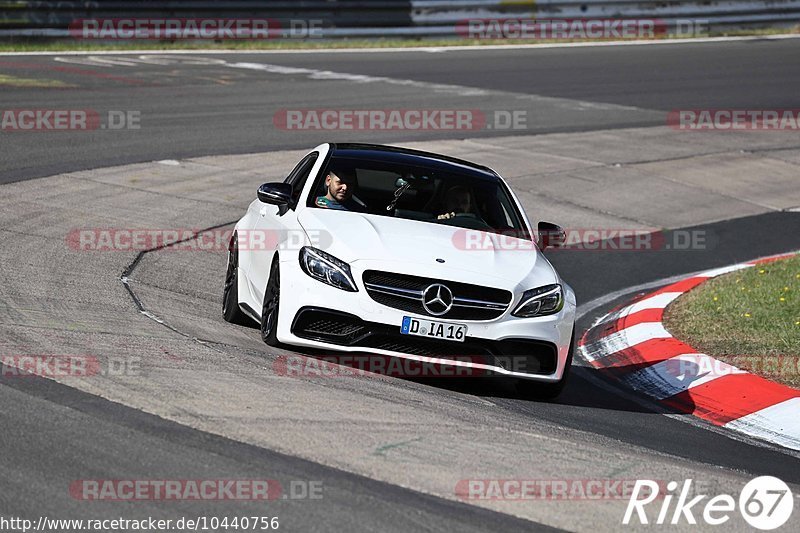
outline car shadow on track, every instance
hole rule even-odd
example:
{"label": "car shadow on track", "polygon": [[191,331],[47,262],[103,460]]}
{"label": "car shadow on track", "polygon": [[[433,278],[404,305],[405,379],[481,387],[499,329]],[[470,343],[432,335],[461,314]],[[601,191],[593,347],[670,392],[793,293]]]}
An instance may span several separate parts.
{"label": "car shadow on track", "polygon": [[653,401],[620,383],[616,383],[600,371],[586,367],[573,367],[569,381],[560,395],[552,399],[537,397],[536,395],[520,393],[515,387],[514,380],[500,377],[440,379],[409,379],[418,383],[454,392],[474,395],[489,399],[511,400],[539,404],[546,404],[606,410],[659,414],[684,414],[693,412],[693,405],[689,399],[673,407],[660,404],[656,405]]}
{"label": "car shadow on track", "polygon": [[[355,374],[367,376],[375,374],[456,393],[473,395],[483,398],[607,410],[657,414],[672,413],[692,413],[694,407],[688,396],[672,408],[662,404],[657,404],[616,380],[608,372],[585,366],[573,365],[566,387],[557,398],[549,399],[539,397],[534,393],[520,393],[516,387],[516,379],[497,375],[488,375],[483,371],[472,374],[467,370],[451,366],[410,364],[408,359],[365,353],[334,354],[305,348],[304,351],[278,357],[278,372],[300,377],[304,375],[310,378],[326,375]],[[624,368],[617,369],[623,375],[634,369]]]}

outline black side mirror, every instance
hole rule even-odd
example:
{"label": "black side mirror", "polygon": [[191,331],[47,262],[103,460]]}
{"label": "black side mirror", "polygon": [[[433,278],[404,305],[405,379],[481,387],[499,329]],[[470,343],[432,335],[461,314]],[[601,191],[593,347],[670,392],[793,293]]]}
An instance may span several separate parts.
{"label": "black side mirror", "polygon": [[552,247],[561,247],[566,241],[566,234],[563,228],[555,224],[543,221],[538,223],[538,236],[539,246],[541,250]]}
{"label": "black side mirror", "polygon": [[265,183],[258,188],[257,195],[259,200],[264,203],[281,206],[288,205],[292,199],[292,188],[291,184],[285,183]]}

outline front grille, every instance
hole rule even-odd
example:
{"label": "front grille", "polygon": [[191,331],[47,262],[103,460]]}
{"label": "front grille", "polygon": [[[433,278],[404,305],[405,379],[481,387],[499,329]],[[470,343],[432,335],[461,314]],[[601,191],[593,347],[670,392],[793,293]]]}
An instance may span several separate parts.
{"label": "front grille", "polygon": [[[444,280],[369,270],[363,274],[363,281],[370,297],[378,303],[397,309],[416,314],[452,320],[491,320],[500,317],[507,309],[512,299],[512,293],[506,290]],[[446,286],[453,295],[453,307],[444,314],[434,314],[427,311],[423,305],[423,293],[430,285],[439,283]]]}
{"label": "front grille", "polygon": [[368,349],[380,349],[405,354],[446,359],[467,359],[473,362],[496,366],[517,372],[547,375],[555,372],[557,360],[556,346],[548,342],[525,339],[509,339],[494,341],[467,337],[465,342],[449,342],[401,334],[399,325],[395,327],[364,321],[356,316],[332,310],[306,307],[298,311],[291,328],[292,333],[302,338],[343,346]]}

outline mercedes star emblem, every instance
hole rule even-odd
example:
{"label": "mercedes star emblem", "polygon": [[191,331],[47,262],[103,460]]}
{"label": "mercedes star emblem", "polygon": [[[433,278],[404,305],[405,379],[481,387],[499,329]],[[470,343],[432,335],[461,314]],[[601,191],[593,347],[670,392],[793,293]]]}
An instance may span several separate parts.
{"label": "mercedes star emblem", "polygon": [[440,284],[431,284],[423,291],[423,306],[426,311],[432,315],[437,316],[446,314],[451,308],[453,304],[453,296],[451,291],[447,286]]}

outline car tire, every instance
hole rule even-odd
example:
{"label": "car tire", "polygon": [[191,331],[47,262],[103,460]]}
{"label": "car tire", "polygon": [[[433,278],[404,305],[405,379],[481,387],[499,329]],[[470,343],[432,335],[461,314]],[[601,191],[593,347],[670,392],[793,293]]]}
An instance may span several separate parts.
{"label": "car tire", "polygon": [[265,292],[261,315],[261,336],[263,341],[270,346],[275,347],[279,346],[279,342],[277,338],[277,328],[279,312],[280,286],[280,273],[277,255],[273,261],[268,282]]}
{"label": "car tire", "polygon": [[573,359],[575,342],[574,337],[574,325],[573,328],[573,337],[569,349],[564,371],[560,380],[553,383],[543,383],[531,380],[523,379],[518,379],[515,384],[517,392],[524,398],[547,400],[552,400],[559,396],[567,384]]}
{"label": "car tire", "polygon": [[223,294],[222,311],[224,320],[231,323],[239,325],[249,325],[253,322],[243,313],[239,307],[238,296],[238,246],[235,233],[229,244],[229,250]]}

